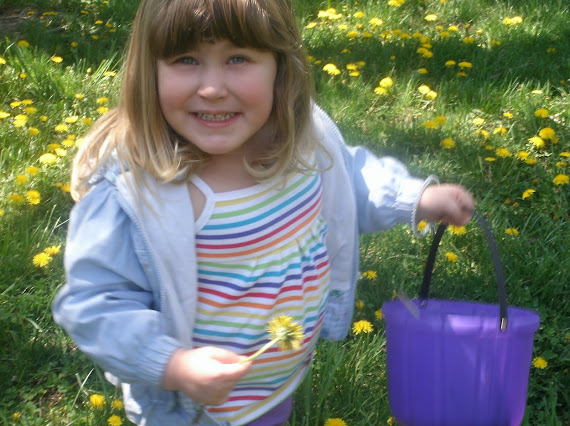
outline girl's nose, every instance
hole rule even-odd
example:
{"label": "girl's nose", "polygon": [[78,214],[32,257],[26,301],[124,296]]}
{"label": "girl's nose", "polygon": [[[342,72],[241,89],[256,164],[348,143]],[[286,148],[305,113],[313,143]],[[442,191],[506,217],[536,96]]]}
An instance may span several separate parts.
{"label": "girl's nose", "polygon": [[210,69],[203,72],[200,77],[200,82],[198,90],[198,95],[203,98],[208,99],[217,99],[225,97],[227,94],[227,88],[225,79],[223,73],[219,71]]}

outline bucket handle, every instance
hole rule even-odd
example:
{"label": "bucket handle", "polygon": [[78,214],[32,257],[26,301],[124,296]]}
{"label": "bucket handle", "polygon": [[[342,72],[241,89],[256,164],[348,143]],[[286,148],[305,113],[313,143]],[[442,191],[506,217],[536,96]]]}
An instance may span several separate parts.
{"label": "bucket handle", "polygon": [[[474,216],[483,230],[490,250],[492,263],[493,263],[498,292],[500,320],[499,326],[501,331],[506,331],[507,327],[507,305],[506,290],[502,268],[497,245],[492,233],[486,221],[481,213],[475,209]],[[424,305],[427,298],[437,251],[440,242],[444,232],[448,225],[441,223],[438,227],[431,245],[428,257],[424,271],[423,281],[419,297],[421,301],[421,305]]]}

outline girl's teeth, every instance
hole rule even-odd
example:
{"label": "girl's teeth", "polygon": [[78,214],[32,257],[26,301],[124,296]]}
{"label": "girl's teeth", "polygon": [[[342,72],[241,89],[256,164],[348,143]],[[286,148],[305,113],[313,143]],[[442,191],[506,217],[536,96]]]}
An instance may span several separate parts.
{"label": "girl's teeth", "polygon": [[197,113],[197,117],[203,120],[210,121],[223,121],[231,118],[236,115],[234,114],[236,113],[215,114]]}

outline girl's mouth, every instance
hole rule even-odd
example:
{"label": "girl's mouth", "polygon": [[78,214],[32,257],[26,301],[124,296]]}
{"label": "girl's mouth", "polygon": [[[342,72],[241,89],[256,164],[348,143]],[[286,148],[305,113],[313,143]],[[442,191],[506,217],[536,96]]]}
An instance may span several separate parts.
{"label": "girl's mouth", "polygon": [[237,114],[235,113],[223,113],[217,114],[203,113],[197,112],[199,113],[195,113],[196,117],[202,120],[215,122],[224,121],[232,118]]}

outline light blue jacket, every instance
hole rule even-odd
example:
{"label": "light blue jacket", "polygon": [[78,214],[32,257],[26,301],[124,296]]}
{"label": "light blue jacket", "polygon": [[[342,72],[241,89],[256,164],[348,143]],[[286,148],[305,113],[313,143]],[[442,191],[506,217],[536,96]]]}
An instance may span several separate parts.
{"label": "light blue jacket", "polygon": [[[122,386],[125,406],[129,419],[138,424],[159,425],[199,424],[204,425],[218,424],[205,413],[196,419],[200,406],[181,393],[161,389],[161,380],[170,357],[180,347],[191,348],[194,317],[197,300],[196,258],[192,207],[186,184],[159,184],[150,175],[145,177],[147,185],[139,185],[148,204],[134,196],[129,183],[130,173],[121,173],[117,164],[101,170],[90,191],[72,210],[65,253],[66,283],[58,293],[53,303],[54,318],[72,337],[79,348],[103,368],[112,382]],[[364,148],[346,146],[336,124],[316,105],[312,113],[316,134],[334,161],[334,166],[322,172],[323,192],[322,214],[328,226],[326,243],[331,265],[331,283],[322,336],[334,340],[343,339],[349,331],[352,319],[359,258],[358,234],[388,229],[398,223],[409,223],[424,182],[412,177],[401,163],[391,158],[377,158]],[[328,157],[319,153],[318,162],[322,168],[331,164]]]}

